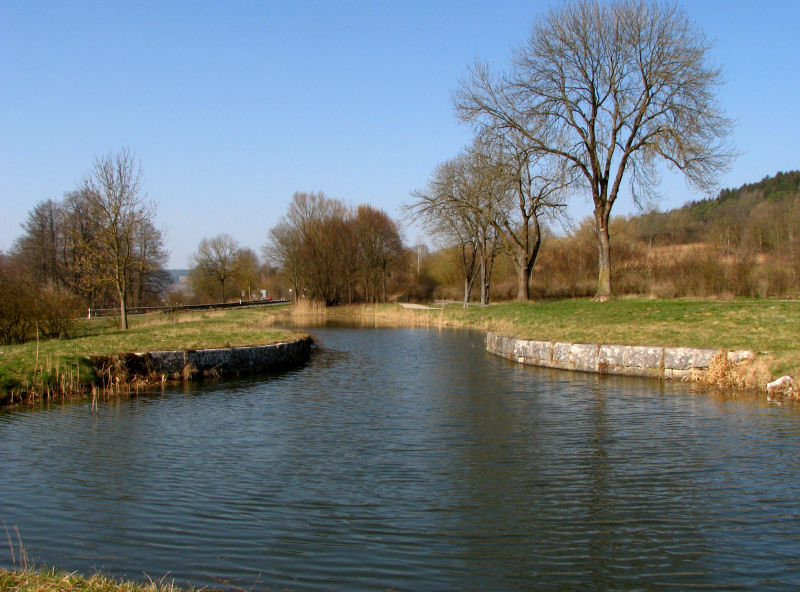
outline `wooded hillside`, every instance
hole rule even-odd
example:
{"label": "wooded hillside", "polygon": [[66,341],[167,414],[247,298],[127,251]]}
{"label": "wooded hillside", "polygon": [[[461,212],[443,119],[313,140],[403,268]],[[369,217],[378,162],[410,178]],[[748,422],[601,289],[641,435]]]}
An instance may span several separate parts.
{"label": "wooded hillside", "polygon": [[[785,296],[800,293],[800,170],[776,174],[735,189],[724,189],[714,198],[689,203],[682,207],[666,212],[652,211],[636,216],[615,218],[612,222],[612,252],[618,292],[662,296]],[[536,295],[588,295],[594,266],[592,244],[587,235],[593,231],[589,221],[585,221],[564,238],[554,238],[544,245],[536,282]]]}

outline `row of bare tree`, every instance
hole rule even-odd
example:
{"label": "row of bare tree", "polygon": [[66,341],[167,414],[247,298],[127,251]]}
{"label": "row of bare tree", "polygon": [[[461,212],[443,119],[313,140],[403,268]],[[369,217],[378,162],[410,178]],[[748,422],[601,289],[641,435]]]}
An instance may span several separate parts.
{"label": "row of bare tree", "polygon": [[349,303],[359,301],[374,302],[386,300],[388,283],[392,275],[403,260],[404,250],[397,224],[384,212],[365,203],[352,210],[339,200],[326,197],[323,193],[310,193],[296,192],[293,197],[286,214],[270,232],[269,241],[263,248],[264,257],[274,265],[279,266],[287,276],[295,295],[334,304]]}
{"label": "row of bare tree", "polygon": [[[750,185],[748,190],[724,190],[716,199],[690,204],[668,212],[651,211],[636,216],[611,218],[610,225],[612,256],[612,280],[618,294],[664,297],[797,297],[800,291],[800,173],[789,173],[798,180],[794,186],[777,197],[765,193],[760,184]],[[543,239],[531,285],[531,298],[587,297],[597,293],[597,275],[596,236],[593,218],[586,218],[565,233],[554,233],[548,226],[542,229]],[[432,278],[432,298],[452,298],[463,292],[461,247],[451,246],[425,255],[422,260],[422,272]],[[514,259],[502,250],[495,258],[492,298],[513,299],[518,288]],[[473,288],[472,295],[477,298],[479,291]],[[773,179],[767,178],[762,184],[769,184]],[[726,198],[732,191],[736,197]]]}
{"label": "row of bare tree", "polygon": [[662,164],[681,172],[692,185],[708,191],[734,156],[726,141],[732,125],[718,107],[715,91],[721,80],[719,70],[708,62],[709,43],[678,6],[651,0],[616,1],[574,0],[556,6],[535,22],[527,43],[517,49],[507,71],[495,72],[487,65],[477,61],[452,98],[458,118],[472,126],[476,139],[460,156],[439,166],[426,189],[415,193],[409,212],[443,240],[461,249],[466,301],[477,270],[483,270],[481,300],[487,299],[492,257],[497,244],[513,259],[518,279],[517,299],[528,299],[531,273],[541,246],[541,219],[560,217],[569,196],[583,192],[591,195],[597,256],[596,299],[607,300],[612,294],[610,223],[612,209],[627,183],[635,200],[645,203],[659,182],[658,167]]}
{"label": "row of bare tree", "polygon": [[[331,304],[386,301],[390,288],[389,281],[393,278],[397,281],[391,288],[396,291],[406,254],[397,225],[385,212],[368,205],[349,208],[342,201],[326,197],[323,193],[296,192],[290,202],[287,212],[270,232],[268,242],[263,246],[261,260],[252,249],[244,248],[230,235],[223,234],[203,239],[192,257],[189,279],[195,298],[226,298],[226,287],[232,284],[249,298],[253,290],[270,286],[283,296],[288,296],[290,290],[295,298],[306,298]],[[273,281],[277,269],[283,277],[283,282]]]}

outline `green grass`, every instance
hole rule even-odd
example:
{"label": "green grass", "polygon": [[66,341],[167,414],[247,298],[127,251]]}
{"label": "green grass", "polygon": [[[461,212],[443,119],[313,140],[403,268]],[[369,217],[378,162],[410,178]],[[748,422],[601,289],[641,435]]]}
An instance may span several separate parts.
{"label": "green grass", "polygon": [[47,570],[43,571],[28,569],[10,571],[0,569],[0,590],[18,592],[178,592],[171,582],[159,581],[143,584],[119,581],[97,574],[87,577],[72,573],[61,572],[56,570]]}
{"label": "green grass", "polygon": [[177,317],[159,314],[132,317],[130,330],[120,331],[112,319],[81,320],[75,325],[72,338],[49,340],[18,345],[0,346],[0,404],[12,394],[16,395],[34,393],[40,395],[62,391],[74,393],[89,389],[94,380],[94,369],[88,358],[92,356],[107,356],[124,353],[164,350],[182,350],[271,344],[296,338],[298,334],[272,328],[276,313],[271,309],[242,309],[238,310],[184,313]]}
{"label": "green grass", "polygon": [[[473,306],[466,310],[458,305],[450,305],[443,310],[401,310],[396,306],[382,306],[364,307],[360,313],[354,309],[349,314],[394,319],[395,324],[437,325],[470,327],[525,339],[587,343],[741,349],[769,353],[764,357],[773,376],[789,374],[800,378],[800,302],[772,300],[738,300],[724,301],[681,299],[667,300],[639,298],[622,298],[603,303],[585,299],[498,303],[487,307]],[[328,314],[338,314],[335,308]],[[344,308],[340,313],[348,314]]]}

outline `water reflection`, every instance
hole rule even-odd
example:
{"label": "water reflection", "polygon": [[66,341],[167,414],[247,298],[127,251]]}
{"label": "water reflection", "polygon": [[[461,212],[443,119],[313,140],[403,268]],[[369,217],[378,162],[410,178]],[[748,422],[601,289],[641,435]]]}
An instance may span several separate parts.
{"label": "water reflection", "polygon": [[37,412],[0,413],[1,519],[20,528],[28,552],[37,562],[82,570],[100,567],[116,575],[140,579],[169,573],[178,582],[201,586],[255,589],[492,589],[790,589],[800,584],[800,567],[794,553],[800,538],[799,413],[760,402],[691,394],[679,385],[522,367],[485,354],[481,335],[454,331],[313,328],[324,346],[305,368],[264,379],[244,379],[198,384],[124,401],[51,407]]}

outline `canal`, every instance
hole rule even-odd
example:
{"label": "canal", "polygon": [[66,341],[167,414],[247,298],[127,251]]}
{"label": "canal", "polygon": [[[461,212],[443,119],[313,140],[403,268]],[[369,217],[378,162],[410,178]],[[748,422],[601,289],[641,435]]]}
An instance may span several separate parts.
{"label": "canal", "polygon": [[524,367],[486,354],[482,334],[465,331],[317,327],[311,330],[323,346],[305,367],[278,375],[185,385],[109,402],[58,405],[0,412],[0,518],[11,541],[0,547],[0,565],[10,567],[20,539],[31,562],[84,572],[99,569],[113,576],[227,590],[692,590],[795,590],[800,588],[800,409],[748,398],[689,392],[685,385]]}

